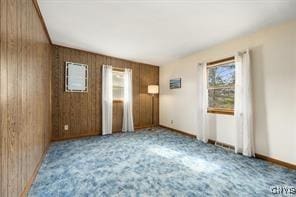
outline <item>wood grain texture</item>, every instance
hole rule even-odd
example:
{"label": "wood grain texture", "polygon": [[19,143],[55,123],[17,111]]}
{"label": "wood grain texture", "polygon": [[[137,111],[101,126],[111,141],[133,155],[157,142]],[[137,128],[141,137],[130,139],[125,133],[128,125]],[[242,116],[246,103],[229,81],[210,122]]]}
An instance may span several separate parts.
{"label": "wood grain texture", "polygon": [[24,0],[1,0],[0,9],[1,18],[0,23],[1,36],[0,45],[0,94],[0,149],[1,153],[0,160],[0,196],[19,196],[31,178],[36,167],[49,143],[51,134],[51,85],[51,47],[46,33],[43,28],[42,23],[34,6],[32,1]]}
{"label": "wood grain texture", "polygon": [[36,166],[33,172],[33,173],[27,182],[26,181],[25,187],[22,191],[20,195],[19,196],[23,197],[27,196],[34,181],[36,177],[41,166],[42,162],[46,155],[49,148],[49,144],[50,145],[49,143],[47,147],[46,147],[44,152],[39,160],[39,161]]}
{"label": "wood grain texture", "polygon": [[[159,84],[159,67],[130,61],[74,49],[60,46],[54,46],[53,50],[52,93],[53,91],[52,98],[52,128],[52,139],[55,140],[73,138],[81,136],[94,135],[100,135],[101,133],[102,121],[101,123],[102,116],[101,101],[102,83],[101,72],[103,64],[108,64],[120,68],[131,68],[133,73],[133,107],[134,123],[136,128],[150,127],[152,123],[151,115],[152,116],[151,96],[147,94],[147,86],[151,84]],[[65,63],[66,61],[82,63],[88,65],[89,73],[89,89],[87,93],[66,93],[64,90],[64,77]],[[122,121],[123,105],[119,102],[114,102],[113,107],[113,131],[118,132],[122,129]],[[155,98],[155,115],[155,125],[158,125],[158,95]],[[69,125],[69,130],[64,130],[64,125]]]}
{"label": "wood grain texture", "polygon": [[[152,67],[148,65],[141,64],[140,67],[140,95],[140,116],[139,114],[140,120],[140,126],[143,127],[148,127],[151,125],[152,121],[152,96],[148,94],[147,93],[147,89],[148,85],[158,85],[159,83],[159,69],[156,67]],[[159,113],[158,114],[159,108],[159,101],[158,96],[157,94],[154,98],[154,125],[158,125]]]}

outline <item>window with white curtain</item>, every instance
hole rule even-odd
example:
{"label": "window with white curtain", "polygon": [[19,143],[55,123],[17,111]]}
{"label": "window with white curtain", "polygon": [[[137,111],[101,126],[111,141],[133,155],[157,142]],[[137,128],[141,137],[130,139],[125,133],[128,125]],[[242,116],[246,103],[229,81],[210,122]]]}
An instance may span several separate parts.
{"label": "window with white curtain", "polygon": [[208,113],[218,113],[233,114],[234,110],[234,95],[235,89],[234,91],[235,85],[235,64],[234,59],[230,59],[232,60],[220,61],[218,63],[208,64],[207,68],[208,78],[207,76],[208,82]]}
{"label": "window with white curtain", "polygon": [[116,101],[123,101],[124,97],[124,72],[120,71],[112,71],[113,87],[113,100]]}

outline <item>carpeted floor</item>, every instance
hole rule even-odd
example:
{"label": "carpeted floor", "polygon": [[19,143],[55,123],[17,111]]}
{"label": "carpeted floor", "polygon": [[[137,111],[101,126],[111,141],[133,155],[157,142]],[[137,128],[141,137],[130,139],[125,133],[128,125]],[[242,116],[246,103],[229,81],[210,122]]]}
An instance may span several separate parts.
{"label": "carpeted floor", "polygon": [[152,132],[144,130],[140,132],[119,134],[100,137],[92,137],[75,140],[71,140],[52,143],[35,181],[28,196],[52,196],[56,197],[61,196],[65,197],[82,196],[271,196],[271,186],[296,186],[296,170],[291,170],[260,160],[245,157],[212,145],[206,144],[186,136],[172,132],[166,129],[160,128]]}

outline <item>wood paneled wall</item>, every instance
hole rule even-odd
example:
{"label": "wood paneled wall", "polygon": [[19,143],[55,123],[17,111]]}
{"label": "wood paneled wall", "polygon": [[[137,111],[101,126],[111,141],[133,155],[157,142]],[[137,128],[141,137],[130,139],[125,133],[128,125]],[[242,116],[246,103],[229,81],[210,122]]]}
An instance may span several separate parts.
{"label": "wood paneled wall", "polygon": [[0,9],[1,20],[0,24],[1,38],[0,73],[0,110],[0,197],[13,196],[19,196],[25,188],[29,188],[29,184],[33,174],[41,159],[43,154],[48,146],[51,134],[51,92],[51,46],[42,25],[38,15],[31,0],[1,0]]}
{"label": "wood paneled wall", "polygon": [[[159,84],[159,68],[155,66],[133,62],[116,58],[68,48],[58,46],[54,46],[53,52],[52,93],[52,123],[53,129],[52,135],[54,140],[76,137],[101,134],[101,121],[102,117],[101,102],[101,86],[102,82],[101,77],[102,64],[107,64],[122,68],[125,67],[133,69],[133,105],[134,123],[136,128],[147,127],[151,126],[152,120],[152,100],[151,96],[147,94],[147,86],[150,84]],[[89,91],[86,93],[68,93],[64,91],[64,79],[65,63],[66,61],[82,63],[88,65],[89,73]],[[113,109],[113,132],[120,131],[122,126],[122,103],[118,102],[114,102]],[[157,126],[158,124],[158,96],[155,97],[154,121]],[[64,130],[64,125],[69,125],[69,130]]]}

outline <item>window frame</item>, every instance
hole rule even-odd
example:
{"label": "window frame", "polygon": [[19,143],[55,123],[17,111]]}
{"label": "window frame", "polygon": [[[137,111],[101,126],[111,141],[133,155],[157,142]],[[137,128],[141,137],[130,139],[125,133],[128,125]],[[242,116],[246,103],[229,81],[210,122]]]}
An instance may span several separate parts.
{"label": "window frame", "polygon": [[[235,63],[235,58],[233,57],[228,57],[223,59],[207,63],[207,91],[211,89],[227,89],[226,85],[225,87],[213,88],[209,88],[208,73],[208,69],[211,68],[220,66],[225,65],[231,63]],[[232,109],[228,108],[217,108],[209,107],[209,104],[207,108],[207,113],[218,114],[230,115],[234,115],[234,106]],[[227,87],[230,89],[235,88],[235,85]],[[209,96],[208,94],[208,98],[209,100]]]}

